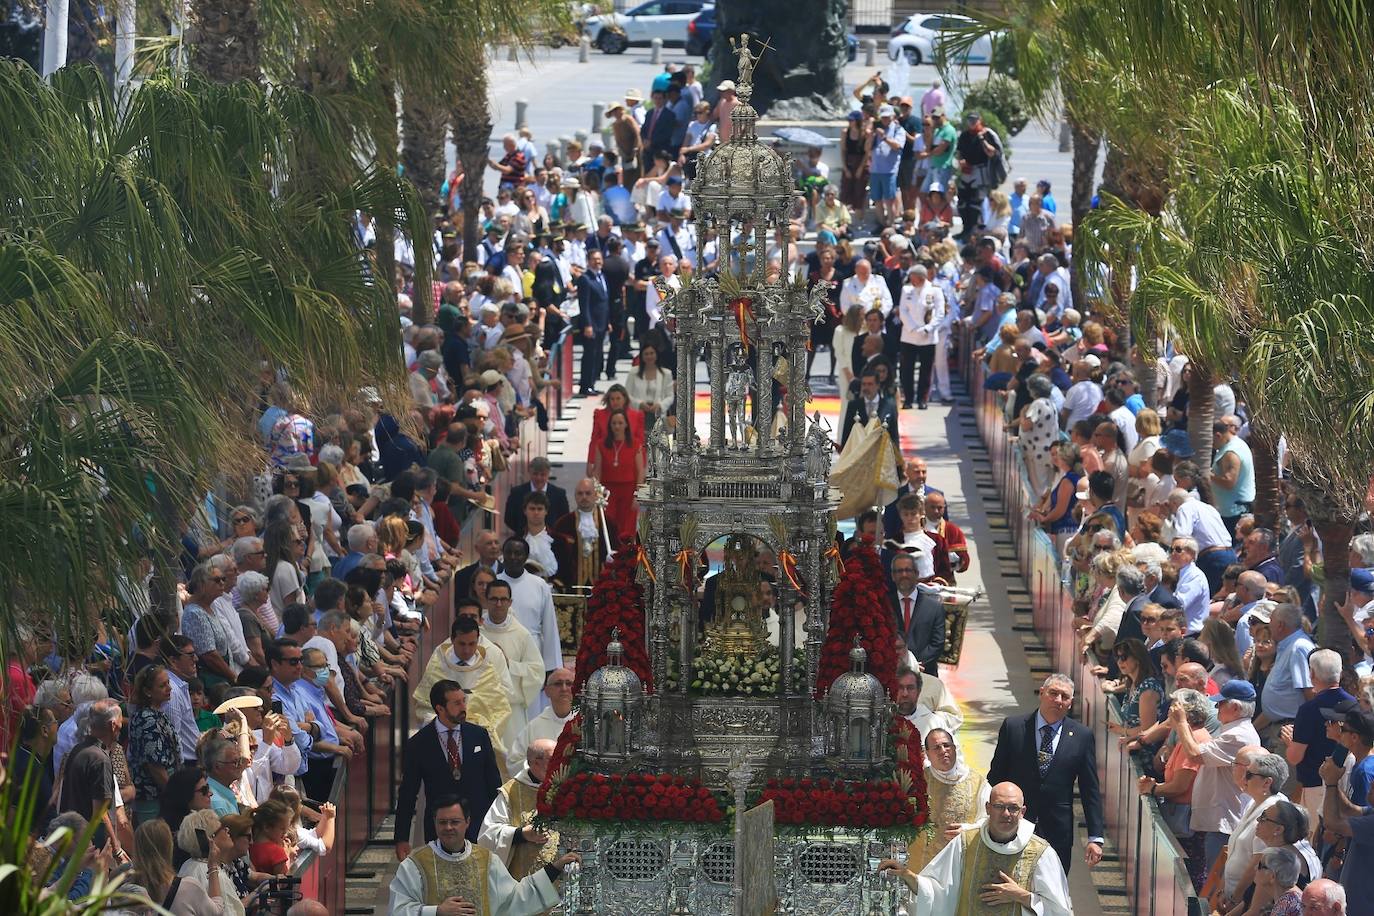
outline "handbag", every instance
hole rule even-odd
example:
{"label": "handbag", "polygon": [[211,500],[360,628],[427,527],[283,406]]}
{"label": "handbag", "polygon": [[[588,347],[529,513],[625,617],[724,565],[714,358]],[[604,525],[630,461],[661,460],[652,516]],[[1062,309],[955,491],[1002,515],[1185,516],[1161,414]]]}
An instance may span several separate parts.
{"label": "handbag", "polygon": [[1180,839],[1187,839],[1192,837],[1194,832],[1190,826],[1191,804],[1174,802],[1160,797],[1158,804],[1160,814],[1174,836]]}

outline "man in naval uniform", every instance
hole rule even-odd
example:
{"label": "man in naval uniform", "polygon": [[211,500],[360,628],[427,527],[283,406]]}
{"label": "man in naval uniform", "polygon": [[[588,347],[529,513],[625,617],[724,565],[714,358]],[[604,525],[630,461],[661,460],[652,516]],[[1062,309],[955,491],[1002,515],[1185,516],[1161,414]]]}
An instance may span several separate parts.
{"label": "man in naval uniform", "polygon": [[556,906],[561,900],[554,884],[566,866],[581,859],[575,852],[565,854],[517,882],[497,855],[467,841],[468,803],[451,795],[434,801],[437,838],[409,855],[400,865],[390,885],[389,913],[393,916],[535,916]]}
{"label": "man in naval uniform", "polygon": [[985,809],[988,819],[983,825],[962,830],[918,875],[894,860],[883,861],[879,870],[895,870],[916,895],[915,912],[931,916],[982,916],[989,913],[1010,916],[1071,916],[1073,911],[1066,876],[1058,855],[1046,840],[1034,834],[1034,825],[1024,820],[1025,808],[1022,792],[1014,783],[1004,782],[993,787]]}
{"label": "man in naval uniform", "polygon": [[583,478],[574,489],[574,509],[555,522],[553,526],[554,549],[558,560],[558,578],[566,586],[591,586],[595,584],[608,554],[607,543],[614,549],[618,545],[621,532],[597,510],[597,482],[591,478]]}
{"label": "man in naval uniform", "polygon": [[507,867],[513,878],[520,881],[557,857],[558,835],[541,832],[530,824],[537,807],[537,792],[545,777],[549,761],[557,744],[549,739],[537,739],[529,745],[525,763],[514,776],[503,785],[484,818],[477,844],[494,853]]}
{"label": "man in naval uniform", "polygon": [[561,735],[566,724],[572,717],[574,673],[570,668],[560,667],[550,674],[545,684],[544,693],[549,705],[530,721],[508,751],[508,761],[513,769],[517,769],[525,757],[527,748],[536,740],[547,739],[556,742]]}
{"label": "man in naval uniform", "polygon": [[457,682],[467,694],[467,721],[483,728],[488,732],[498,762],[505,777],[505,749],[514,735],[509,732],[512,688],[504,658],[499,650],[491,653],[479,645],[480,625],[470,616],[460,616],[453,621],[450,639],[436,647],[413,694],[417,710],[424,709],[432,687],[443,679]]}

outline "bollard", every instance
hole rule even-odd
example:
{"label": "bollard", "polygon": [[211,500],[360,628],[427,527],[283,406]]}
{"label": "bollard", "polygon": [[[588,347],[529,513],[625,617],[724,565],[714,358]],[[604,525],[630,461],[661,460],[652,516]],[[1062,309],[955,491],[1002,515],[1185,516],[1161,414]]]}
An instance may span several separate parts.
{"label": "bollard", "polygon": [[566,135],[561,135],[558,139],[560,149],[558,158],[562,161],[566,161],[567,155],[568,144],[572,142],[573,138]]}
{"label": "bollard", "polygon": [[579,44],[578,62],[585,63],[589,62],[590,56],[590,38],[584,34],[580,37]]}
{"label": "bollard", "polygon": [[517,99],[515,105],[516,114],[515,119],[515,128],[518,130],[528,126],[527,115],[529,103],[527,99]]}
{"label": "bollard", "polygon": [[592,123],[591,130],[593,134],[599,134],[604,127],[605,111],[605,103],[593,103],[592,108]]}
{"label": "bollard", "polygon": [[650,41],[651,55],[650,63],[653,65],[660,65],[662,55],[663,41],[660,37],[655,37]]}
{"label": "bollard", "polygon": [[560,144],[555,141],[546,141],[546,154],[551,155],[556,159],[561,159],[560,151]]}
{"label": "bollard", "polygon": [[513,43],[509,48],[507,58],[508,62],[514,62],[518,61],[518,47]]}
{"label": "bollard", "polygon": [[864,54],[864,66],[868,67],[872,67],[876,65],[876,40],[869,38],[862,40],[861,44]]}

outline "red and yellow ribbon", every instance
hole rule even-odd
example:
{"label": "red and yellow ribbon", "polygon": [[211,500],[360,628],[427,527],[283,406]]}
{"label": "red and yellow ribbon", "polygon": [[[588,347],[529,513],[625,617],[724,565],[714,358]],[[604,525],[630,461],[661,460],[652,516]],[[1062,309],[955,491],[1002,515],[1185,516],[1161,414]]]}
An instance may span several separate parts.
{"label": "red and yellow ribbon", "polygon": [[831,547],[822,555],[825,558],[831,559],[836,565],[840,574],[844,574],[845,568],[841,552],[838,546],[832,542]]}
{"label": "red and yellow ribbon", "polygon": [[642,543],[636,543],[636,562],[644,568],[651,582],[656,583],[656,576],[654,572],[648,555]]}
{"label": "red and yellow ribbon", "polygon": [[684,589],[690,590],[692,586],[692,571],[693,551],[689,548],[684,548],[675,555],[675,559],[678,565],[680,574],[680,581]]}
{"label": "red and yellow ribbon", "polygon": [[779,565],[792,588],[804,596],[806,593],[797,575],[797,562],[795,556],[786,550],[782,550],[779,556]]}
{"label": "red and yellow ribbon", "polygon": [[736,319],[741,341],[746,350],[751,348],[752,344],[747,333],[747,321],[755,318],[752,308],[752,300],[746,296],[739,296],[729,302]]}

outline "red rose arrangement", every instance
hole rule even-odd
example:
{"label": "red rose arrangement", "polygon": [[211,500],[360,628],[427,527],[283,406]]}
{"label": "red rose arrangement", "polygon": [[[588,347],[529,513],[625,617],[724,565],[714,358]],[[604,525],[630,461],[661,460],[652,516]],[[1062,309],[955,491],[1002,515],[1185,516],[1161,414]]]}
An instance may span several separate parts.
{"label": "red rose arrangement", "polygon": [[724,809],[716,795],[697,781],[665,773],[602,774],[582,769],[576,754],[581,738],[581,716],[579,712],[565,725],[550,760],[546,776],[537,796],[537,814],[540,819],[556,820],[561,818],[665,821],[714,823],[724,820]]}
{"label": "red rose arrangement", "polygon": [[643,590],[636,580],[636,571],[639,565],[638,554],[634,544],[626,542],[603,568],[588,600],[583,632],[579,643],[575,672],[574,691],[579,694],[589,675],[606,663],[605,653],[613,630],[619,627],[624,653],[623,664],[635,672],[640,679],[646,692],[653,692],[652,672],[645,645]]}
{"label": "red rose arrangement", "polygon": [[887,602],[886,581],[880,559],[870,539],[865,539],[854,548],[844,566],[844,571],[832,594],[829,628],[821,650],[816,687],[816,698],[824,697],[836,677],[850,670],[849,654],[853,647],[856,633],[867,654],[867,671],[874,675],[890,695],[895,694],[896,684],[895,675],[897,663],[895,618]]}
{"label": "red rose arrangement", "polygon": [[921,734],[906,717],[896,716],[889,731],[893,738],[897,782],[901,785],[912,807],[912,824],[923,828],[929,820],[930,814],[928,792],[924,769],[924,756]]}

